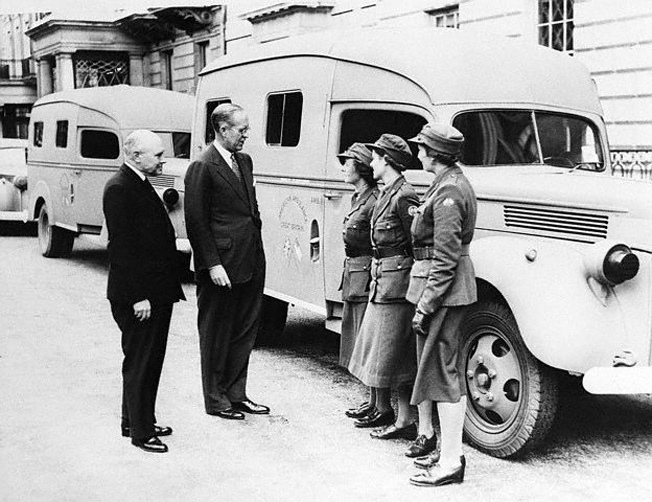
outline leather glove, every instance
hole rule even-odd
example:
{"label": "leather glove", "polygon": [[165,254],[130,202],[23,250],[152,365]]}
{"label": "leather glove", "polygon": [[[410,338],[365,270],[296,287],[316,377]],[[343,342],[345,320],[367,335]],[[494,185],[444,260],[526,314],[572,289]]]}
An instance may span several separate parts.
{"label": "leather glove", "polygon": [[430,321],[431,323],[432,316],[424,313],[417,309],[412,321],[412,328],[414,333],[419,336],[427,336],[429,331]]}

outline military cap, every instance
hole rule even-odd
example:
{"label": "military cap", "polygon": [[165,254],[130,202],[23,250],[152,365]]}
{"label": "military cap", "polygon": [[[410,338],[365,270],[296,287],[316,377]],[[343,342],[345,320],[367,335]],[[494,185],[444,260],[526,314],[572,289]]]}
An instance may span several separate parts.
{"label": "military cap", "polygon": [[424,126],[417,136],[408,140],[411,142],[425,145],[437,152],[457,156],[460,152],[464,137],[460,131],[449,125],[441,123],[429,123]]}
{"label": "military cap", "polygon": [[408,145],[401,137],[391,134],[382,134],[375,143],[366,143],[365,145],[371,150],[375,150],[387,155],[394,161],[397,163],[401,170],[405,170],[413,161],[412,154]]}
{"label": "military cap", "polygon": [[346,151],[336,156],[342,161],[344,161],[349,158],[353,159],[369,167],[370,167],[372,156],[370,151],[364,144],[356,142],[351,145]]}

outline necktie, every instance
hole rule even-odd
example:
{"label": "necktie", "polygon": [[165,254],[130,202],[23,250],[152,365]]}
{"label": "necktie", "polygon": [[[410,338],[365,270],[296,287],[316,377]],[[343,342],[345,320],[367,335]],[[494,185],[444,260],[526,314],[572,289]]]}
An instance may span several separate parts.
{"label": "necktie", "polygon": [[239,166],[236,159],[235,154],[231,154],[231,167],[238,180],[241,181],[241,174]]}

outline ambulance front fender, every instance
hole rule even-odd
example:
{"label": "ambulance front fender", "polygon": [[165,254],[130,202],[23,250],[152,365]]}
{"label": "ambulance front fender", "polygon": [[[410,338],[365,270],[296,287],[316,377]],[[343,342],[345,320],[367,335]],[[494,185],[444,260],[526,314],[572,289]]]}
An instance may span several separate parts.
{"label": "ambulance front fender", "polygon": [[[611,288],[598,284],[589,277],[585,263],[584,252],[563,242],[540,241],[526,238],[494,236],[474,240],[471,247],[471,254],[478,281],[488,283],[500,293],[513,313],[524,343],[535,357],[549,366],[573,372],[584,373],[594,366],[611,366],[613,356],[627,344],[626,324],[616,296]],[[482,294],[483,288],[479,288],[479,301],[483,301]]]}

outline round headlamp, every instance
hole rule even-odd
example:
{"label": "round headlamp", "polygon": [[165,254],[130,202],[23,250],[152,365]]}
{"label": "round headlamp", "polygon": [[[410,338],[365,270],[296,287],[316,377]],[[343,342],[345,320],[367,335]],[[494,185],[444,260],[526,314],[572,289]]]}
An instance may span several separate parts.
{"label": "round headlamp", "polygon": [[166,205],[170,206],[174,206],[179,200],[179,194],[177,190],[173,188],[167,188],[163,193],[162,198]]}

